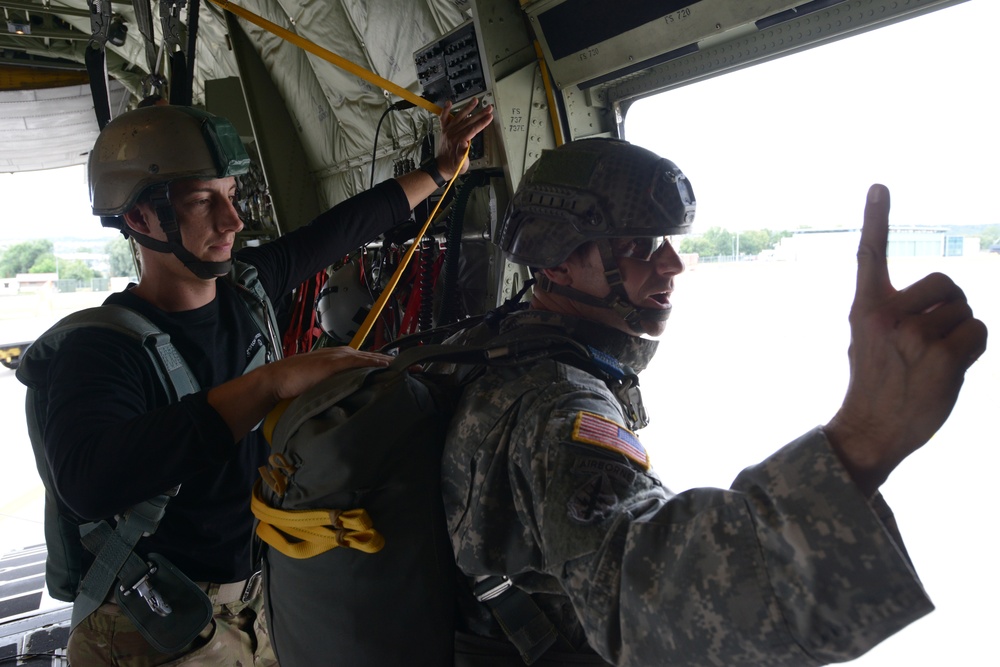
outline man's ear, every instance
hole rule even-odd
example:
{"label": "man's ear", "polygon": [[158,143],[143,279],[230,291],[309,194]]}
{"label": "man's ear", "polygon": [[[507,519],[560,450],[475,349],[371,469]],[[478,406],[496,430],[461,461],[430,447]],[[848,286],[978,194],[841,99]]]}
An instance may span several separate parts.
{"label": "man's ear", "polygon": [[568,262],[563,262],[562,264],[541,270],[541,273],[554,284],[566,286],[572,285],[573,281],[573,277]]}
{"label": "man's ear", "polygon": [[140,234],[146,235],[150,235],[150,225],[146,214],[141,207],[137,205],[128,210],[123,216],[128,227]]}

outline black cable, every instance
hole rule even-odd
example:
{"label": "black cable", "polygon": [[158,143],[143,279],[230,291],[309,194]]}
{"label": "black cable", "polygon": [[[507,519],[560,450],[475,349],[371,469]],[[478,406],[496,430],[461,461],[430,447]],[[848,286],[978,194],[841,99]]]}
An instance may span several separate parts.
{"label": "black cable", "polygon": [[448,324],[458,319],[458,298],[456,293],[461,253],[462,234],[467,204],[473,190],[488,183],[488,177],[481,172],[475,172],[468,175],[463,181],[453,203],[447,222],[446,248],[442,276],[442,289],[441,308],[438,324]]}
{"label": "black cable", "polygon": [[392,106],[389,106],[382,114],[378,122],[375,135],[371,165],[371,172],[369,189],[373,188],[374,182],[375,164],[380,128],[384,120],[392,110]]}
{"label": "black cable", "polygon": [[196,41],[198,34],[199,6],[199,0],[190,0],[188,7],[188,21],[187,60],[186,64],[187,68],[187,77],[185,97],[189,106],[193,98],[193,87],[195,79],[195,65]]}
{"label": "black cable", "polygon": [[378,141],[381,125],[388,114],[392,111],[404,110],[415,107],[416,104],[407,100],[400,100],[388,107],[382,114],[377,125],[375,134],[371,164],[371,172],[369,190],[374,186],[374,181],[375,163],[377,151]]}

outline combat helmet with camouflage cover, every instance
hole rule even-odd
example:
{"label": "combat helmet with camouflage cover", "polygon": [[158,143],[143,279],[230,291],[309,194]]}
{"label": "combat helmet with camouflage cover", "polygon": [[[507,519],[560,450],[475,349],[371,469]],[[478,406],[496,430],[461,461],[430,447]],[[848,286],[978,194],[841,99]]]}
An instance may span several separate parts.
{"label": "combat helmet with camouflage cover", "polygon": [[[510,204],[496,237],[496,242],[513,262],[538,269],[558,266],[583,244],[594,241],[600,250],[611,293],[603,300],[569,287],[555,285],[541,277],[537,287],[592,305],[613,309],[621,315],[633,330],[641,332],[640,319],[667,318],[669,310],[651,311],[631,303],[621,282],[617,259],[616,239],[655,239],[687,233],[693,223],[696,203],[691,184],[676,165],[652,152],[622,140],[601,138],[577,140],[546,152],[527,170]],[[658,247],[660,240],[644,243],[646,259]]]}

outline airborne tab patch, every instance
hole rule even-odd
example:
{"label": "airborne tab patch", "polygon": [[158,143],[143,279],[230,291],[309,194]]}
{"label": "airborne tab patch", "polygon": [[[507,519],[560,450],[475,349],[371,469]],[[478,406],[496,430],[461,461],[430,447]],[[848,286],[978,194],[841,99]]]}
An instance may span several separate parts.
{"label": "airborne tab patch", "polygon": [[648,454],[634,433],[614,421],[593,413],[580,411],[575,419],[572,436],[573,441],[594,445],[623,455],[638,465],[644,470],[648,470],[650,465]]}

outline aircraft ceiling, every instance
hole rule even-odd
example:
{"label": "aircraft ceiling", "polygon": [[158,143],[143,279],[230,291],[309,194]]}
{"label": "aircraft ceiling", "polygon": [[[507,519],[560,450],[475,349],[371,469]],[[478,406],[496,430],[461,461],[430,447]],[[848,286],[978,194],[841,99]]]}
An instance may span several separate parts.
{"label": "aircraft ceiling", "polygon": [[[2,0],[9,30],[0,36],[0,170],[13,172],[85,163],[87,143],[92,144],[98,129],[91,102],[88,121],[86,110],[90,95],[84,60],[91,33],[91,19],[86,0]],[[330,2],[302,2],[295,0],[240,0],[239,5],[413,91],[418,92],[412,52],[466,20],[470,16],[451,0],[334,0]],[[374,86],[238,18],[292,115],[310,163],[337,172],[371,154],[376,120],[387,106],[383,92]],[[238,70],[224,13],[208,0],[200,0],[194,67],[193,102],[206,104],[205,82],[236,77]],[[122,87],[133,104],[144,95],[143,80],[150,68],[145,39],[137,25],[135,9],[128,2],[113,2],[111,10],[122,17],[127,28],[122,45],[107,44],[107,67],[110,78]],[[426,133],[427,113],[397,114],[381,130],[393,134],[396,144],[416,143]],[[38,161],[57,138],[54,128],[71,128],[76,141],[59,160]],[[152,1],[154,44],[161,45],[160,2]],[[182,11],[181,49],[186,47],[187,6]],[[217,106],[227,107],[226,100],[217,100]],[[16,34],[15,29],[26,27],[25,34]],[[75,76],[74,86],[64,85]]]}
{"label": "aircraft ceiling", "polygon": [[[610,133],[630,100],[964,1],[951,0],[654,0],[405,0],[236,0],[235,4],[413,93],[421,94],[413,55],[475,17],[485,79],[500,116],[496,124],[508,174],[516,175],[553,140],[550,132],[516,132],[513,109],[559,106],[570,136]],[[96,12],[106,11],[107,57],[112,116],[133,105],[149,90],[149,71],[169,72],[159,51],[164,44],[161,13],[167,17],[168,53],[188,50],[188,26],[196,23],[191,93],[193,102],[230,118],[270,169],[267,179],[273,194],[285,178],[286,202],[315,197],[314,213],[369,186],[375,152],[375,181],[391,176],[402,158],[419,159],[421,143],[436,124],[432,115],[419,108],[382,115],[398,97],[220,8],[210,0],[111,0],[91,0]],[[88,0],[0,0],[8,30],[0,33],[0,170],[15,172],[84,163],[97,131],[97,117],[87,118],[88,76],[84,63],[93,30]],[[534,34],[562,100],[547,105],[529,32]],[[547,111],[540,111],[530,122],[551,127]],[[141,25],[148,16],[152,40],[145,39]],[[309,209],[285,217],[309,220]]]}

